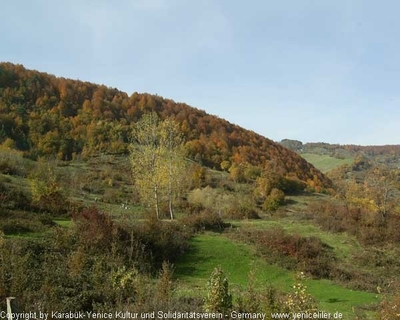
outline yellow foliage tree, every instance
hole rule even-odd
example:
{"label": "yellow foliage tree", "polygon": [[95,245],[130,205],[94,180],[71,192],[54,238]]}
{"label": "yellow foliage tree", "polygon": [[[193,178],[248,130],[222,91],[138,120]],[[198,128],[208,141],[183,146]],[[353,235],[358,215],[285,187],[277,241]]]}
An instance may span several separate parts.
{"label": "yellow foliage tree", "polygon": [[34,169],[29,176],[30,188],[31,186],[32,199],[35,201],[40,201],[41,197],[50,195],[62,191],[57,181],[57,178],[53,168],[44,158],[40,158],[37,164]]}
{"label": "yellow foliage tree", "polygon": [[160,218],[160,205],[163,201],[167,201],[171,220],[174,219],[173,202],[179,195],[185,178],[183,171],[185,164],[183,156],[182,139],[178,126],[173,120],[169,119],[161,121],[155,112],[143,115],[142,119],[135,124],[133,137],[134,141],[131,146],[131,150],[130,159],[133,177],[142,202],[155,208],[157,218]]}

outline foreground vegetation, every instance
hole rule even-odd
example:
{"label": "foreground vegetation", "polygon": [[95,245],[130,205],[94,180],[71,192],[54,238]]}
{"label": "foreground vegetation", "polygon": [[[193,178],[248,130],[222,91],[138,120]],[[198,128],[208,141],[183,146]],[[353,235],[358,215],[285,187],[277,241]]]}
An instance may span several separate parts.
{"label": "foreground vegetation", "polygon": [[[285,196],[285,205],[269,213],[251,202],[252,189],[249,182],[238,183],[229,173],[207,170],[201,183],[206,184],[204,188],[193,187],[187,198],[177,208],[177,219],[173,221],[156,220],[153,209],[148,210],[132,203],[134,188],[130,179],[118,178],[129,161],[110,156],[94,159],[90,162],[37,162],[22,158],[10,151],[9,156],[19,160],[8,164],[21,163],[21,168],[14,167],[13,174],[1,174],[2,199],[1,210],[2,245],[1,281],[6,284],[2,288],[1,299],[11,295],[17,296],[21,309],[62,310],[89,310],[100,311],[124,309],[135,311],[168,310],[205,310],[205,300],[208,293],[207,281],[215,268],[220,267],[229,283],[229,293],[232,297],[231,310],[248,310],[248,300],[255,301],[254,308],[268,313],[289,310],[288,302],[295,294],[292,284],[301,285],[304,294],[309,298],[309,308],[333,312],[340,311],[349,319],[375,319],[378,312],[389,312],[395,303],[392,297],[398,290],[398,275],[400,271],[396,233],[388,232],[392,228],[396,231],[396,214],[387,215],[388,225],[359,218],[372,216],[360,211],[342,212],[341,200],[333,199],[328,195],[301,193]],[[60,191],[55,202],[37,203],[31,195],[35,188],[34,178],[46,183],[42,193]],[[79,172],[82,180],[61,184],[61,177],[74,176]],[[90,184],[86,188],[84,176],[93,177],[92,170],[96,173],[96,179],[89,178]],[[117,201],[104,195],[120,193]],[[40,169],[46,171],[46,180],[39,177]],[[307,279],[297,279],[298,272],[303,272]],[[238,201],[247,203],[242,210]],[[168,219],[168,205],[163,209]],[[103,172],[111,165],[113,170]]]}

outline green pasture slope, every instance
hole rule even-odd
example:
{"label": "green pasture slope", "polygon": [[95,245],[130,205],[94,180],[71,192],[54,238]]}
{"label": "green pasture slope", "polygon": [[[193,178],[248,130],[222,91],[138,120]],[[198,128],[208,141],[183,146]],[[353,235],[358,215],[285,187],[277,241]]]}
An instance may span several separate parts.
{"label": "green pasture slope", "polygon": [[[182,293],[187,292],[200,292],[204,290],[208,279],[213,269],[218,266],[222,267],[228,278],[233,292],[247,285],[249,272],[254,271],[256,278],[256,286],[261,289],[269,284],[287,292],[291,290],[295,277],[295,273],[287,271],[274,265],[268,265],[262,258],[257,256],[252,247],[244,244],[237,243],[220,234],[205,233],[192,238],[192,249],[176,263],[175,275],[179,284],[179,289]],[[364,306],[378,302],[375,294],[346,289],[328,280],[307,280],[306,284],[309,289],[309,293],[319,301],[319,310],[333,313],[340,312],[344,315],[344,319],[353,319],[353,306]]]}
{"label": "green pasture slope", "polygon": [[238,227],[252,229],[258,229],[260,230],[268,228],[281,228],[286,232],[290,234],[298,234],[304,237],[316,237],[332,248],[335,256],[343,260],[350,258],[353,254],[361,250],[361,246],[356,239],[345,233],[332,233],[323,231],[317,226],[306,221],[297,221],[293,218],[289,217],[273,220],[268,220],[230,221],[231,224]]}
{"label": "green pasture slope", "polygon": [[305,160],[313,165],[322,172],[325,173],[331,170],[344,164],[351,164],[355,158],[351,157],[343,159],[341,159],[335,158],[327,155],[323,155],[307,153],[304,153],[299,155],[305,159]]}

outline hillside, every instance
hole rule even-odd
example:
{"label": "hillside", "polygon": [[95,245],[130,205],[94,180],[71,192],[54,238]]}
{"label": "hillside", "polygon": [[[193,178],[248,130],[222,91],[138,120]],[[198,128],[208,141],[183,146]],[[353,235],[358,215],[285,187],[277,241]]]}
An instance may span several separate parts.
{"label": "hillside", "polygon": [[[367,159],[370,155],[355,153],[344,148],[318,144],[304,151],[288,148],[203,111],[155,95],[134,93],[130,96],[116,89],[90,83],[59,78],[11,64],[0,64],[0,282],[0,310],[4,310],[6,297],[16,297],[22,310],[64,310],[105,311],[125,310],[150,315],[154,310],[203,312],[208,310],[209,284],[220,267],[229,282],[232,315],[239,310],[265,313],[265,319],[273,319],[276,312],[316,310],[342,314],[344,319],[395,319],[393,312],[399,298],[399,191],[400,172],[376,166]],[[158,171],[157,197],[160,201],[160,216],[154,206],[154,185],[141,184],[140,173],[152,171],[131,155],[146,148],[137,138],[133,147],[130,143],[143,124],[143,115],[155,111],[161,119],[173,118],[185,137],[185,153],[174,150],[183,164],[176,172]],[[333,186],[328,193],[301,192],[306,185],[307,192]],[[179,188],[166,189],[172,179]],[[319,170],[329,171],[330,181]],[[377,153],[386,160],[387,152]],[[173,216],[171,210],[169,199],[173,200]],[[340,162],[346,164],[331,171]],[[315,167],[301,157],[308,157]]]}
{"label": "hillside", "polygon": [[288,178],[302,181],[317,190],[330,186],[330,181],[318,170],[294,152],[262,136],[182,103],[178,103],[155,95],[134,93],[130,96],[116,89],[81,81],[59,78],[48,74],[26,69],[22,66],[9,63],[0,63],[0,144],[23,151],[25,155],[33,159],[43,156],[66,160],[103,154],[122,154],[127,153],[132,126],[145,112],[154,111],[163,119],[171,117],[178,122],[186,138],[185,148],[188,157],[210,168],[221,169],[221,163],[238,164],[245,163],[262,166],[269,160]]}
{"label": "hillside", "polygon": [[345,165],[350,165],[354,162],[354,157],[338,158],[327,155],[323,155],[314,153],[301,153],[301,156],[310,163],[314,165],[317,168],[324,173],[326,173],[330,171],[335,168]]}
{"label": "hillside", "polygon": [[383,145],[377,146],[373,145],[369,146],[332,144],[319,142],[317,143],[304,143],[297,140],[285,139],[279,142],[283,146],[296,152],[313,165],[320,170],[325,173],[344,164],[351,165],[355,159],[364,159],[370,162],[383,165],[394,168],[400,167],[400,145]]}

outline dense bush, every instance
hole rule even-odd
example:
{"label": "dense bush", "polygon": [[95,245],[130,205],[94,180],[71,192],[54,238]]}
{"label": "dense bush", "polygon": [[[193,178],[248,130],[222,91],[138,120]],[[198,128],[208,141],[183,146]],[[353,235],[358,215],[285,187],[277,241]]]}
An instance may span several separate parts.
{"label": "dense bush", "polygon": [[107,203],[118,204],[125,202],[126,198],[126,196],[122,190],[120,189],[113,189],[109,188],[105,190],[104,193],[102,197],[102,201]]}
{"label": "dense bush", "polygon": [[14,220],[10,220],[2,221],[0,224],[0,228],[4,233],[8,235],[13,234],[19,234],[23,233],[30,232],[38,231],[38,226],[33,223],[27,223],[27,221],[21,221],[13,219]]}
{"label": "dense bush", "polygon": [[189,209],[193,212],[200,212],[204,209],[208,211],[217,213],[220,217],[231,219],[255,219],[259,218],[256,208],[250,196],[245,194],[240,194],[211,188],[208,186],[201,189],[195,189],[190,192],[188,196]]}
{"label": "dense bush", "polygon": [[224,217],[230,219],[260,219],[260,217],[258,211],[252,204],[248,205],[245,204],[247,203],[240,203],[235,206],[234,204],[231,209],[231,210],[225,213]]}
{"label": "dense bush", "polygon": [[188,228],[186,228],[176,221],[160,221],[156,219],[150,219],[143,223],[134,225],[126,231],[132,235],[142,246],[142,253],[146,255],[153,270],[160,268],[163,262],[166,261],[172,262],[188,248],[188,241],[192,233]]}
{"label": "dense bush", "polygon": [[[117,310],[130,305],[137,307],[157,306],[157,300],[148,298],[157,296],[157,292],[166,292],[169,276],[165,264],[158,289],[153,288],[149,277],[160,269],[165,261],[174,261],[187,247],[191,231],[176,222],[164,222],[153,220],[142,223],[122,227],[110,219],[108,215],[93,207],[74,214],[71,228],[54,228],[48,237],[44,234],[42,239],[34,240],[4,239],[3,233],[0,234],[0,280],[2,284],[0,291],[0,300],[4,302],[5,296],[16,296],[22,310],[41,310],[45,311],[56,310]],[[44,216],[37,217],[44,224],[49,222]],[[167,308],[171,302],[164,300],[163,307]]]}
{"label": "dense bush", "polygon": [[314,237],[303,237],[297,234],[288,234],[282,229],[268,229],[264,230],[248,229],[234,234],[244,241],[254,244],[257,248],[269,261],[277,263],[289,269],[300,269],[310,274],[316,278],[330,278],[331,274],[335,267],[335,258],[331,249],[318,238]]}
{"label": "dense bush", "polygon": [[127,223],[123,225],[116,223],[105,213],[100,211],[97,207],[90,207],[72,216],[75,223],[75,231],[78,236],[77,239],[86,250],[97,252],[116,250],[123,256],[126,261],[131,261],[140,271],[153,272],[159,268],[164,261],[173,261],[187,249],[189,239],[192,234],[192,230],[175,221],[160,221],[156,219],[150,219],[143,222],[133,223]]}
{"label": "dense bush", "polygon": [[42,232],[48,230],[48,227],[54,226],[55,224],[48,216],[40,214],[35,213],[31,213],[27,214],[27,212],[23,211],[10,210],[0,207],[0,230],[7,235],[16,234],[20,234],[28,232]]}
{"label": "dense bush", "polygon": [[37,212],[46,213],[50,214],[53,216],[69,216],[78,209],[75,204],[70,202],[67,198],[63,196],[63,194],[59,192],[57,192],[50,194],[41,196],[39,200],[34,200],[30,205],[30,209]]}
{"label": "dense bush", "polygon": [[23,158],[22,152],[17,151],[0,145],[0,173],[11,175],[16,175],[25,177],[29,171],[29,169],[31,166],[29,161]]}
{"label": "dense bush", "polygon": [[115,239],[119,230],[114,224],[111,219],[108,215],[100,211],[95,207],[84,208],[80,213],[75,213],[73,216],[73,220],[75,221],[76,231],[79,236],[79,240],[81,241],[81,245],[86,246],[92,249],[96,248],[99,250],[105,250],[110,248]]}
{"label": "dense bush", "polygon": [[285,203],[285,196],[284,192],[276,188],[273,188],[270,193],[266,198],[263,204],[263,209],[267,211],[275,211],[280,208],[279,207]]}
{"label": "dense bush", "polygon": [[0,208],[17,209],[25,210],[29,208],[30,206],[31,200],[29,196],[24,191],[13,188],[8,187],[4,182],[0,181]]}
{"label": "dense bush", "polygon": [[225,224],[220,216],[216,213],[209,210],[203,210],[202,212],[189,215],[181,219],[181,224],[186,227],[190,228],[191,232],[201,232],[206,230],[217,231],[221,231],[225,228]]}
{"label": "dense bush", "polygon": [[390,214],[384,220],[380,214],[360,208],[339,204],[334,204],[329,201],[324,203],[316,203],[310,205],[311,212],[316,222],[325,230],[333,232],[347,232],[357,237],[359,241],[366,245],[383,245],[389,243],[400,243],[400,234],[398,231],[400,228],[400,216],[396,214]]}

